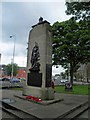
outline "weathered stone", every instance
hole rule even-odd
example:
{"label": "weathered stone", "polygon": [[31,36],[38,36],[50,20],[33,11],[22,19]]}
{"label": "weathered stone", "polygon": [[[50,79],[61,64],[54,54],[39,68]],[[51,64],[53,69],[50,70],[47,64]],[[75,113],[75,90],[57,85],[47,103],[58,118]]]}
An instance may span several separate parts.
{"label": "weathered stone", "polygon": [[[27,61],[27,85],[24,90],[24,94],[28,95],[30,94],[43,99],[54,99],[54,97],[53,90],[51,86],[52,74],[52,36],[50,30],[50,23],[45,20],[44,22],[42,18],[40,18],[38,23],[36,25],[32,26],[32,29],[29,34],[28,46]],[[37,48],[37,50],[35,49],[34,53],[33,50],[35,48]],[[31,54],[36,53],[33,55]]]}

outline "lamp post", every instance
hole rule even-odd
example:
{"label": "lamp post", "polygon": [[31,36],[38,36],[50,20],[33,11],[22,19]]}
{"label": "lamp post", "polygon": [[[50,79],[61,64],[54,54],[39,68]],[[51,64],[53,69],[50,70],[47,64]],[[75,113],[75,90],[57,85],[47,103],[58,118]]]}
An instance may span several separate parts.
{"label": "lamp post", "polygon": [[15,49],[15,45],[16,39],[16,35],[13,35],[9,37],[12,38],[14,37],[14,43],[13,54],[12,63],[12,67],[11,78],[13,78],[13,70],[14,72],[13,67],[14,61]]}
{"label": "lamp post", "polygon": [[0,77],[2,77],[2,71],[1,60],[1,52],[0,54]]}

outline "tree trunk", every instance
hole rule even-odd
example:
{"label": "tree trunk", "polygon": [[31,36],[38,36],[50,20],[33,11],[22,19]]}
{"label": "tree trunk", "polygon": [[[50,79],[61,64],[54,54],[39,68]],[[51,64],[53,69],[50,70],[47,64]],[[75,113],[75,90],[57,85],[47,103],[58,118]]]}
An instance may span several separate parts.
{"label": "tree trunk", "polygon": [[70,82],[73,86],[73,65],[74,64],[70,63]]}

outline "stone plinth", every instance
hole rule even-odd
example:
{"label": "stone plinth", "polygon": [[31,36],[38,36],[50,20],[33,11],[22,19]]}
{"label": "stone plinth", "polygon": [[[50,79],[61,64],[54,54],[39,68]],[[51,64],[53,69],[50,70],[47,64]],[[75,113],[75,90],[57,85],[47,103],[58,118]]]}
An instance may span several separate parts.
{"label": "stone plinth", "polygon": [[54,99],[54,91],[51,87],[47,88],[36,87],[28,86],[24,86],[23,95],[31,95],[42,99],[43,100],[50,100]]}

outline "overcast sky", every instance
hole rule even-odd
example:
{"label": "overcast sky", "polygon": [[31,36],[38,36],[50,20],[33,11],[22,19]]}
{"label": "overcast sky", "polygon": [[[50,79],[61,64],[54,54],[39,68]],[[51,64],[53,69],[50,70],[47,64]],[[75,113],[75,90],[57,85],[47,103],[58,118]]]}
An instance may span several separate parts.
{"label": "overcast sky", "polygon": [[[1,27],[0,28],[0,46],[1,60],[1,64],[7,64],[11,63],[11,61],[13,54],[14,44],[14,40],[16,40],[15,45],[15,53],[14,62],[18,64],[20,66],[26,66],[27,52],[27,44],[29,31],[31,30],[31,26],[37,23],[40,16],[42,16],[44,20],[46,20],[50,22],[52,26],[52,24],[57,21],[64,21],[70,18],[70,16],[67,16],[65,13],[66,8],[65,4],[65,0],[46,0],[42,2],[39,0],[35,0],[29,1],[31,0],[26,0],[23,2],[20,1],[22,0],[18,0],[20,2],[17,2],[17,0],[13,0],[15,2],[11,2],[10,0],[2,0],[5,2],[0,3],[0,26],[3,26]],[[58,68],[53,67],[53,74],[59,73],[63,71],[62,67]],[[12,35],[16,35],[11,38],[9,37]]]}

